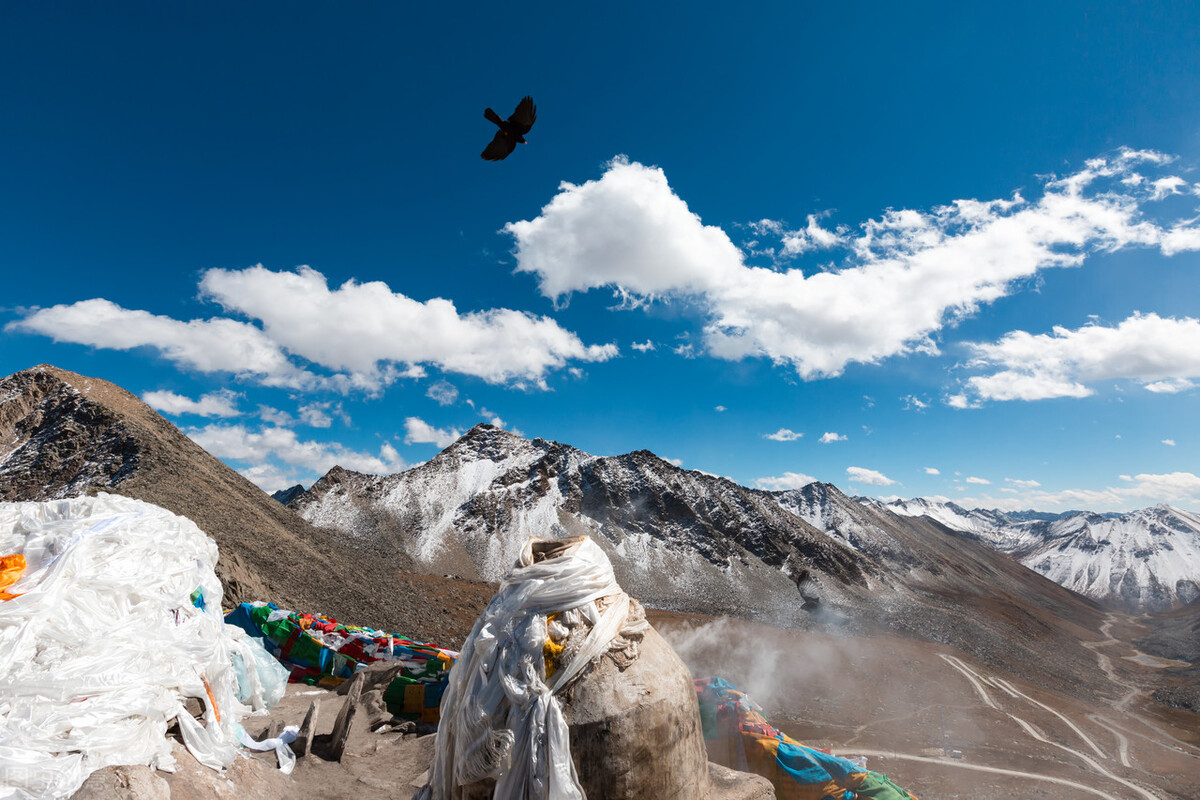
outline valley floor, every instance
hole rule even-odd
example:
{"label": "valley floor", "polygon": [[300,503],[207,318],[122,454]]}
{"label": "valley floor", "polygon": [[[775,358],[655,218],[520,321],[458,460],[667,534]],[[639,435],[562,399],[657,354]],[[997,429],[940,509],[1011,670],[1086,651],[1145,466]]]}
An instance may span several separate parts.
{"label": "valley floor", "polygon": [[778,727],[804,743],[845,755],[866,755],[869,768],[884,772],[923,799],[1003,800],[1018,797],[1190,800],[1200,796],[1200,742],[1196,715],[1163,707],[1148,698],[1158,673],[1168,662],[1146,657],[1113,633],[1133,639],[1136,628],[1130,619],[1111,614],[1102,626],[1102,636],[1089,644],[1107,681],[1088,697],[1070,697],[981,665],[951,649],[896,637],[857,638],[810,632],[783,631],[739,621],[690,619],[684,615],[652,613],[650,618],[698,676],[719,673],[747,691]]}

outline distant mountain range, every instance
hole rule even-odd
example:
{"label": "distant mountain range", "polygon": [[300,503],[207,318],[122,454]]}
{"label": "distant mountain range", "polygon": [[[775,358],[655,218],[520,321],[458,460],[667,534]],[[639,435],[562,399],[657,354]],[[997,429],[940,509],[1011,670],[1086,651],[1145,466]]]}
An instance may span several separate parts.
{"label": "distant mountain range", "polygon": [[1077,592],[1130,611],[1162,611],[1200,599],[1200,516],[1164,504],[1123,514],[1080,511],[1053,514],[974,509],[969,511],[952,503],[919,498],[886,503],[860,498],[860,502],[905,516],[928,517],[952,529],[978,538],[1050,579]]}
{"label": "distant mountain range", "polygon": [[609,554],[622,587],[652,607],[735,616],[794,627],[843,626],[866,632],[890,631],[948,644],[1035,680],[1076,680],[1095,671],[1095,656],[1078,645],[1082,625],[1095,630],[1104,616],[1100,607],[1038,575],[985,544],[922,517],[904,516],[858,503],[830,484],[816,483],[796,491],[770,492],[742,487],[725,478],[679,468],[644,450],[612,457],[592,455],[564,444],[540,439],[529,440],[489,425],[479,425],[426,463],[392,476],[366,475],[336,467],[289,503],[303,518],[353,547],[403,561],[413,570],[495,581],[512,562],[526,536],[591,535]]}

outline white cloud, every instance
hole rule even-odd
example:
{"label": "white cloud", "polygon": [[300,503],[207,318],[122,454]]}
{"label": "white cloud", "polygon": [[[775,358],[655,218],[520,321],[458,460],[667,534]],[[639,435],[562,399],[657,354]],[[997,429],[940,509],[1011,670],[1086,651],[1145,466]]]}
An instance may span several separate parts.
{"label": "white cloud", "polygon": [[1176,446],[1175,440],[1167,438],[1161,441],[1162,444],[1173,447]]}
{"label": "white cloud", "polygon": [[1171,256],[1180,252],[1200,250],[1200,227],[1193,221],[1189,223],[1181,223],[1173,226],[1162,235],[1161,248],[1165,255]]}
{"label": "white cloud", "polygon": [[940,471],[936,468],[929,467],[925,467],[924,470],[926,474],[934,476],[940,475]]}
{"label": "white cloud", "polygon": [[1156,393],[1172,394],[1182,392],[1194,388],[1196,384],[1189,380],[1185,379],[1170,379],[1147,384],[1143,387],[1149,391]]}
{"label": "white cloud", "polygon": [[945,402],[947,406],[958,409],[966,409],[979,407],[970,401],[965,393],[951,395],[946,397]]}
{"label": "white cloud", "polygon": [[967,507],[996,508],[1008,510],[1036,509],[1046,511],[1086,510],[1102,512],[1109,511],[1124,511],[1152,504],[1170,503],[1190,510],[1200,506],[1200,476],[1187,472],[1157,474],[1119,475],[1119,485],[1098,489],[1083,489],[1075,488],[1052,491],[1042,489],[1033,481],[1011,481],[1017,493],[998,497],[992,496],[961,498],[958,502]]}
{"label": "white cloud", "polygon": [[[695,297],[707,313],[703,342],[711,356],[733,360],[762,356],[793,367],[803,379],[838,375],[851,362],[874,363],[890,356],[937,351],[936,336],[941,329],[1006,295],[1043,268],[1080,266],[1090,254],[1135,246],[1168,246],[1168,230],[1144,219],[1141,208],[1155,190],[1144,184],[1122,185],[1135,165],[1158,166],[1171,160],[1160,153],[1123,149],[1109,157],[1089,160],[1082,171],[1047,181],[1037,199],[958,200],[930,211],[891,210],[843,236],[810,224],[800,249],[819,243],[841,246],[848,254],[840,266],[807,276],[801,271],[750,267],[722,229],[705,225],[671,189],[662,170],[616,158],[600,179],[577,185],[564,183],[536,219],[510,223],[505,230],[515,237],[518,270],[536,274],[543,295],[560,300],[573,292],[609,286],[632,307],[669,294]],[[1200,232],[1189,228],[1175,232],[1174,250],[1200,243]],[[1050,388],[1059,393],[1072,389],[1069,384]],[[770,233],[771,227],[759,225],[755,232]]]}
{"label": "white cloud", "polygon": [[678,458],[664,458],[665,461],[677,467],[682,467],[683,460]]}
{"label": "white cloud", "polygon": [[264,491],[270,493],[295,485],[299,482],[290,473],[273,464],[262,464],[235,470]]}
{"label": "white cloud", "polygon": [[983,485],[990,485],[991,482],[988,480],[983,478],[972,476],[970,476],[965,479],[966,483],[972,484]]}
{"label": "white cloud", "polygon": [[650,351],[654,351],[656,348],[655,344],[650,340],[645,341],[647,342],[641,343],[635,342],[631,344],[632,349],[636,350],[643,353]]}
{"label": "white cloud", "polygon": [[627,295],[649,297],[682,291],[701,293],[738,276],[742,268],[742,254],[719,227],[705,226],[671,190],[662,170],[614,158],[601,180],[576,185],[565,182],[537,219],[508,223],[504,229],[516,238],[518,271],[536,273],[543,295],[552,298],[611,285]]}
{"label": "white cloud", "polygon": [[191,414],[206,417],[218,417],[225,418],[238,416],[240,413],[235,404],[239,394],[227,389],[222,389],[202,396],[196,400],[168,391],[151,391],[143,394],[142,399],[145,403],[156,410],[170,415]]}
{"label": "white cloud", "polygon": [[1132,476],[1120,476],[1121,480],[1129,484],[1114,490],[1125,496],[1137,498],[1150,498],[1155,502],[1177,502],[1184,501],[1193,506],[1200,504],[1200,476],[1187,472],[1174,472],[1162,474],[1139,474]]}
{"label": "white cloud", "polygon": [[848,437],[846,435],[842,435],[835,432],[825,432],[820,438],[820,443],[831,443],[841,441],[846,441]]}
{"label": "white cloud", "polygon": [[1179,391],[1191,387],[1190,379],[1200,378],[1200,320],[1189,318],[1180,319],[1136,313],[1114,327],[1092,324],[1073,330],[1056,326],[1051,334],[1033,334],[1023,331],[1012,331],[993,344],[973,344],[974,367],[999,368],[992,374],[967,379],[967,389],[980,398],[995,400],[1034,400],[1059,397],[1086,397],[1095,391],[1086,384],[1119,379],[1131,379],[1147,384],[1146,388],[1154,392]]}
{"label": "white cloud", "polygon": [[457,387],[445,380],[439,380],[430,385],[426,392],[426,396],[432,399],[440,405],[445,406],[452,405],[457,401],[459,394]]}
{"label": "white cloud", "polygon": [[915,395],[908,395],[901,398],[904,404],[904,409],[922,411],[928,407],[928,403],[923,401]]}
{"label": "white cloud", "polygon": [[258,415],[263,421],[284,427],[289,427],[295,423],[295,418],[287,412],[265,405],[258,405]]}
{"label": "white cloud", "polygon": [[382,444],[378,455],[352,450],[336,442],[302,441],[293,430],[272,425],[255,432],[242,425],[213,425],[189,428],[184,431],[191,439],[217,458],[251,462],[252,467],[267,464],[274,460],[322,474],[336,465],[355,471],[379,474],[396,472],[404,468],[404,462],[394,447],[386,442]]}
{"label": "white cloud", "polygon": [[804,434],[793,431],[787,428],[781,428],[773,434],[764,434],[764,438],[776,441],[785,442],[794,441],[802,438]]}
{"label": "white cloud", "polygon": [[1177,176],[1168,176],[1156,180],[1151,183],[1153,191],[1150,199],[1155,201],[1171,195],[1180,194],[1179,187],[1186,186],[1186,181]]}
{"label": "white cloud", "polygon": [[245,322],[221,318],[185,322],[139,310],[125,309],[105,299],[93,299],[36,310],[23,319],[8,324],[5,329],[47,335],[57,342],[71,342],[105,349],[130,350],[143,347],[152,349],[181,368],[204,373],[227,372],[271,386],[298,388],[311,386],[318,382],[317,376],[293,364],[279,345],[259,329]]}
{"label": "white cloud", "polygon": [[329,403],[312,403],[300,406],[298,412],[300,421],[309,426],[317,428],[328,428],[332,426],[333,417],[327,411]]}
{"label": "white cloud", "polygon": [[[431,443],[440,448],[445,448],[462,436],[462,432],[456,429],[439,429],[434,427],[417,417],[408,417],[405,421],[406,436],[404,440],[406,444]],[[503,423],[499,418],[494,418],[491,424]],[[502,424],[497,424],[497,427],[503,427]]]}
{"label": "white cloud", "polygon": [[780,476],[758,478],[755,482],[756,486],[762,489],[773,491],[781,491],[791,489],[798,489],[817,481],[814,477],[799,473],[787,472]]}
{"label": "white cloud", "polygon": [[809,214],[807,218],[807,225],[805,229],[797,231],[780,231],[784,252],[790,254],[800,254],[815,250],[824,250],[833,248],[843,244],[843,237],[847,230],[831,231],[821,227],[817,220],[817,216]]}
{"label": "white cloud", "polygon": [[614,344],[587,346],[551,319],[506,308],[459,314],[452,301],[437,297],[423,303],[394,292],[383,282],[360,283],[350,280],[331,290],[323,274],[304,265],[293,272],[274,272],[257,265],[243,270],[211,269],[204,274],[200,285],[202,293],[230,310],[261,321],[264,333],[290,352],[334,370],[343,370],[367,384],[387,382],[389,365],[433,365],[443,370],[474,376],[495,384],[526,380],[542,386],[547,372],[564,366],[569,361],[604,361],[619,354]]}
{"label": "white cloud", "polygon": [[873,470],[853,466],[847,468],[846,472],[850,481],[856,483],[871,485],[884,486],[893,485],[898,482],[891,479],[880,472]]}
{"label": "white cloud", "polygon": [[[6,330],[42,334],[59,341],[123,350],[150,347],[181,368],[203,372],[227,372],[271,386],[376,391],[400,377],[423,377],[425,364],[497,383],[544,386],[547,373],[575,361],[603,361],[619,355],[615,344],[587,346],[552,319],[510,309],[494,309],[460,314],[451,301],[437,297],[422,303],[395,292],[382,282],[357,283],[353,279],[332,290],[321,273],[303,265],[294,272],[274,272],[258,266],[241,270],[210,269],[199,282],[202,296],[220,303],[228,313],[257,319],[263,327],[230,318],[185,321],[124,308],[100,298],[37,310],[6,326]],[[335,372],[333,376],[318,376],[292,362],[294,356]]]}
{"label": "white cloud", "polygon": [[330,428],[335,418],[348,427],[351,423],[351,418],[345,411],[341,403],[335,403],[331,401],[318,402],[314,401],[300,406],[298,412],[300,421],[312,427],[323,428]]}
{"label": "white cloud", "polygon": [[1027,480],[1007,478],[1004,480],[1016,489],[1021,490],[1026,490],[1040,487],[1041,485],[1037,480]]}
{"label": "white cloud", "polygon": [[719,413],[724,412],[728,409],[724,406],[722,405],[718,405],[714,407],[714,410]]}

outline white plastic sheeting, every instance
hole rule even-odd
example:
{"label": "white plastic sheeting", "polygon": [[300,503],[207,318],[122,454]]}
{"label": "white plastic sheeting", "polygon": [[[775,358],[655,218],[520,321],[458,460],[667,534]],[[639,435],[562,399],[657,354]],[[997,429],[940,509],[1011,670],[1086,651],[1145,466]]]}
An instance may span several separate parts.
{"label": "white plastic sheeting", "polygon": [[[0,503],[0,554],[23,553],[28,570],[8,591],[21,595],[0,603],[0,798],[56,798],[71,795],[90,773],[105,766],[143,764],[170,771],[175,765],[165,731],[177,717],[186,746],[200,762],[215,769],[230,765],[237,754],[236,727],[240,718],[265,705],[263,688],[280,680],[256,655],[254,641],[222,620],[222,590],[214,571],[218,553],[215,543],[191,521],[145,502],[104,494],[42,503]],[[233,652],[255,677],[254,686],[242,690],[251,707],[239,702]],[[205,706],[203,724],[183,709],[187,697],[199,698]]]}
{"label": "white plastic sheeting", "polygon": [[[451,800],[456,787],[489,778],[496,780],[495,800],[580,800],[584,798],[570,754],[568,731],[556,693],[605,653],[627,619],[630,601],[617,584],[608,557],[588,537],[577,537],[563,554],[535,564],[532,556],[536,538],[526,542],[517,565],[510,571],[475,626],[451,673],[442,705],[435,757],[429,784],[418,796],[440,800]],[[578,608],[592,627],[575,657],[546,680],[543,650],[547,637],[546,615]],[[593,601],[610,596],[615,599],[601,614]]]}
{"label": "white plastic sheeting", "polygon": [[296,761],[296,756],[290,745],[298,738],[299,726],[286,726],[279,736],[256,741],[238,724],[236,732],[237,739],[246,748],[261,752],[275,751],[281,772],[288,775],[293,771]]}

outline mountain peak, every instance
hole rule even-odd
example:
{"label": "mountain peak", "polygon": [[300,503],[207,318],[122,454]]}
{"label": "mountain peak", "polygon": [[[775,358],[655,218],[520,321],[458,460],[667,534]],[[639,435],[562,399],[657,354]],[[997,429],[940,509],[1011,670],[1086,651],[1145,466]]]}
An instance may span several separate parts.
{"label": "mountain peak", "polygon": [[514,442],[528,441],[517,435],[497,426],[487,423],[478,423],[470,429],[446,449],[464,449],[485,450],[493,448],[511,446]]}

